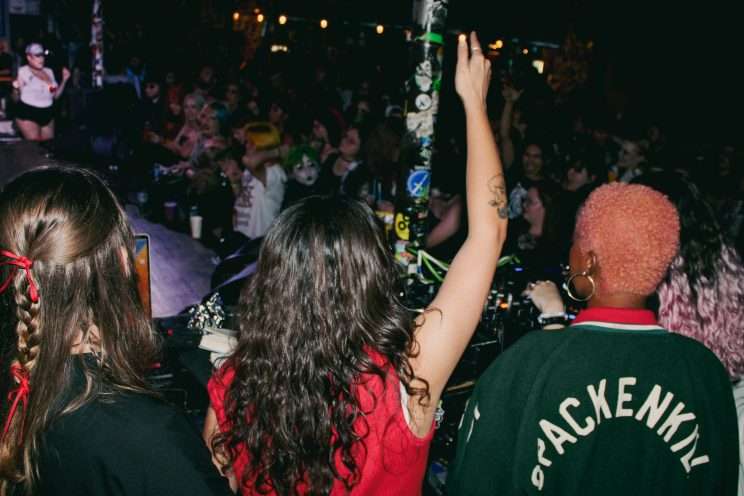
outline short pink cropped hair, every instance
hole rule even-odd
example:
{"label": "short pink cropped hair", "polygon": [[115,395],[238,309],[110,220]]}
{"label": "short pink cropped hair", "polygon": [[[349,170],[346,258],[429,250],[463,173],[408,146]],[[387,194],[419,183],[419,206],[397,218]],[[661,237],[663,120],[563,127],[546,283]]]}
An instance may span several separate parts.
{"label": "short pink cropped hair", "polygon": [[670,263],[678,251],[680,224],[677,209],[664,195],[648,187],[635,184],[614,183],[599,187],[588,197],[577,219],[574,241],[582,254],[592,251],[595,255],[599,269],[596,292],[603,294],[628,293],[645,296],[653,293],[665,275]]}

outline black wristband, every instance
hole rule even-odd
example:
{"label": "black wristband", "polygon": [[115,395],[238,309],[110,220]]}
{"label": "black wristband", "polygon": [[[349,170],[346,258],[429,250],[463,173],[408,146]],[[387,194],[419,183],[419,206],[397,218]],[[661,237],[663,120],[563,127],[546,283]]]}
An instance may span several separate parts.
{"label": "black wristband", "polygon": [[565,316],[557,316],[553,317],[543,318],[539,319],[539,323],[543,326],[558,324],[565,325],[567,320]]}

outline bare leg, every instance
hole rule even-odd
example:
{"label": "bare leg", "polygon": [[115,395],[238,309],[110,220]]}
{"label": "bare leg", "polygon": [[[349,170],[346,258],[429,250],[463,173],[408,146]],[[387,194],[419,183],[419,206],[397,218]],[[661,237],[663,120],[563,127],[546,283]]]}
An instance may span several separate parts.
{"label": "bare leg", "polygon": [[28,120],[16,119],[16,123],[24,139],[31,141],[39,141],[42,139],[40,126],[36,123]]}
{"label": "bare leg", "polygon": [[55,121],[53,120],[44,126],[40,130],[40,141],[46,141],[53,140],[55,136]]}

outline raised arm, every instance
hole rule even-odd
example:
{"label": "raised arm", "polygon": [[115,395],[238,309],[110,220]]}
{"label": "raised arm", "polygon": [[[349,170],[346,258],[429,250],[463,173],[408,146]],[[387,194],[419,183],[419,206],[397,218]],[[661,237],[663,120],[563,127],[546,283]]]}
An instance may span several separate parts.
{"label": "raised arm", "polygon": [[510,168],[515,159],[515,151],[511,133],[513,113],[516,102],[521,95],[522,91],[518,91],[509,84],[505,84],[502,90],[502,95],[504,99],[504,106],[501,116],[499,133],[500,135],[500,141],[501,157],[505,168]]}
{"label": "raised arm", "polygon": [[428,309],[419,319],[415,337],[418,355],[410,359],[416,376],[427,381],[429,386],[429,401],[422,404],[417,396],[411,398],[408,405],[412,416],[411,429],[419,435],[426,433],[431,424],[436,407],[445,385],[476,329],[487,297],[506,234],[508,212],[506,191],[502,167],[487,116],[485,101],[491,77],[490,62],[484,58],[478,39],[474,33],[470,35],[470,51],[464,34],[458,41],[458,59],[456,71],[456,89],[462,100],[466,116],[467,140],[467,167],[466,180],[469,232],[467,239],[456,256],[438,293]]}

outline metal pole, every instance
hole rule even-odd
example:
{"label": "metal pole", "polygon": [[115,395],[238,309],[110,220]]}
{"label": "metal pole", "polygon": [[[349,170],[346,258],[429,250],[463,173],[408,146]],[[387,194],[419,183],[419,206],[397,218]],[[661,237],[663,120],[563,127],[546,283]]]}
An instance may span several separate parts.
{"label": "metal pole", "polygon": [[104,65],[104,51],[103,30],[104,26],[102,8],[102,0],[93,0],[92,20],[91,31],[91,42],[90,42],[92,57],[92,87],[99,89],[103,87]]}
{"label": "metal pole", "polygon": [[445,28],[449,0],[414,0],[413,7],[414,26],[411,56],[412,73],[406,84],[407,93],[404,113],[409,143],[413,143],[413,149],[399,190],[395,220],[396,258],[407,267],[409,273],[419,270],[416,258],[407,253],[410,248],[416,250],[424,247],[427,227],[427,218],[435,122],[439,104],[439,94],[441,83]]}

